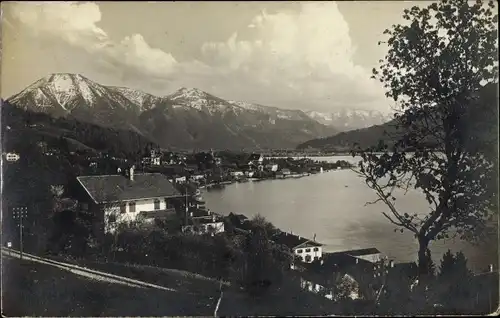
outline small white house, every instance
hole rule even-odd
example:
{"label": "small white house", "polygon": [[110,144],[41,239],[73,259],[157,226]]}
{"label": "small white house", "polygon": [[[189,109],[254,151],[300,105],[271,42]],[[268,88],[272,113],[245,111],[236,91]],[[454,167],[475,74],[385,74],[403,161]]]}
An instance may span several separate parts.
{"label": "small white house", "polygon": [[5,156],[6,160],[10,162],[14,162],[19,160],[20,159],[20,155],[19,154],[10,152],[11,153],[6,153]]}
{"label": "small white house", "polygon": [[231,170],[230,175],[234,177],[239,177],[244,176],[244,173],[241,171],[232,171]]}
{"label": "small white house", "polygon": [[308,263],[310,263],[315,260],[321,259],[322,255],[322,245],[318,243],[309,241],[297,246],[292,249],[295,255],[301,257],[302,261]]}
{"label": "small white house", "polygon": [[187,181],[186,176],[177,176],[179,177],[175,177],[174,180],[175,183],[185,183]]}
{"label": "small white house", "polygon": [[245,171],[245,176],[251,178],[254,176],[255,172],[253,171]]}
{"label": "small white house", "polygon": [[307,239],[290,233],[282,232],[273,237],[272,240],[277,244],[286,246],[305,263],[311,263],[316,260],[320,260],[322,257],[322,244]]}
{"label": "small white house", "polygon": [[[343,289],[338,291],[345,295],[346,293],[350,299],[355,300],[360,298],[360,288],[359,284],[350,274],[345,274],[338,278],[337,286]],[[301,277],[301,287],[302,289],[310,292],[317,293],[323,292],[325,298],[337,301],[339,297],[338,293],[334,293],[332,289],[328,289],[319,283],[313,282],[308,280]]]}
{"label": "small white house", "polygon": [[157,165],[157,166],[161,164],[161,160],[160,157],[155,157],[153,158],[152,159],[151,164],[153,165]]}
{"label": "small white house", "polygon": [[279,164],[268,164],[265,166],[266,170],[274,172],[278,171],[279,166],[277,165]]}
{"label": "small white house", "polygon": [[191,176],[191,179],[195,181],[203,180],[206,177],[202,174],[195,174]]}

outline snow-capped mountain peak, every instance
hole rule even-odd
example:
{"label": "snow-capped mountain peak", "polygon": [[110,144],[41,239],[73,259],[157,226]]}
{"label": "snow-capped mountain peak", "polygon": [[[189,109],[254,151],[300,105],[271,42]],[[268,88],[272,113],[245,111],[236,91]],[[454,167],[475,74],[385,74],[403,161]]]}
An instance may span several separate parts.
{"label": "snow-capped mountain peak", "polygon": [[91,81],[85,77],[79,74],[55,73],[45,77],[37,81],[18,94],[12,97],[11,101],[15,102],[21,100],[25,97],[30,95],[42,109],[46,105],[56,102],[64,110],[69,111],[77,106],[74,98],[81,97],[87,104],[91,105],[95,102],[96,96],[103,96],[106,92],[104,87]]}
{"label": "snow-capped mountain peak", "polygon": [[345,108],[343,108],[330,112],[308,111],[305,113],[311,118],[323,124],[333,126],[345,130],[364,128],[374,125],[379,125],[389,121],[392,119],[391,115],[374,110],[365,110]]}
{"label": "snow-capped mountain peak", "polygon": [[183,87],[178,90],[172,94],[168,96],[170,100],[183,99],[190,99],[188,100],[204,98],[203,99],[207,98],[209,94],[199,89],[195,88],[189,88]]}

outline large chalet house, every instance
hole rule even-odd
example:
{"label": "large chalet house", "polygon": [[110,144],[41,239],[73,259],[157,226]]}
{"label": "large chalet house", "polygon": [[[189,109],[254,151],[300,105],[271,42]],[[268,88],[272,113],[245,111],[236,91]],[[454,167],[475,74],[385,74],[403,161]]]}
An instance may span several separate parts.
{"label": "large chalet house", "polygon": [[285,232],[280,232],[272,237],[272,241],[279,245],[283,245],[287,247],[298,257],[305,263],[311,263],[314,261],[320,260],[322,257],[322,247],[323,245],[317,242],[309,240],[305,238]]}
{"label": "large chalet house", "polygon": [[127,169],[125,174],[82,176],[77,177],[77,181],[80,188],[78,195],[80,206],[80,211],[93,217],[96,234],[114,232],[119,223],[134,221],[142,217],[146,221],[178,219],[176,206],[184,197],[177,190],[167,177],[159,173],[134,173],[134,168]]}

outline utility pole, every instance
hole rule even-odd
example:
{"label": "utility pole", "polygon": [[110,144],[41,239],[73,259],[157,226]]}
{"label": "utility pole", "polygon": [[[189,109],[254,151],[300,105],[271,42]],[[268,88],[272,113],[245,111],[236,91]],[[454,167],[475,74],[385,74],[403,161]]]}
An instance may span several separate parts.
{"label": "utility pole", "polygon": [[188,221],[188,215],[189,211],[188,204],[188,192],[187,185],[186,183],[185,190],[185,224],[187,227]]}
{"label": "utility pole", "polygon": [[23,221],[27,216],[27,207],[15,207],[17,208],[13,208],[13,218],[17,220],[18,220],[19,231],[20,241],[20,259],[22,259],[23,255]]}

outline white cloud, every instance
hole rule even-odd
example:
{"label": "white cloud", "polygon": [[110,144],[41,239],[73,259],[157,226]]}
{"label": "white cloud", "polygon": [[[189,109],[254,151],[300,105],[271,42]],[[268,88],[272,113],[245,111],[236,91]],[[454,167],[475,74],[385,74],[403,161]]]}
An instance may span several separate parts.
{"label": "white cloud", "polygon": [[199,60],[179,62],[169,53],[150,46],[141,34],[133,34],[115,43],[97,24],[101,19],[101,13],[96,3],[55,2],[34,5],[30,3],[16,3],[12,11],[15,17],[39,37],[46,36],[60,38],[69,44],[83,49],[96,56],[96,63],[100,60],[113,67],[121,74],[137,74],[145,90],[166,93],[164,89],[160,89],[162,80],[171,91],[181,86],[192,86],[208,90],[222,97],[252,101],[276,106],[299,108],[333,109],[337,106],[357,108],[388,108],[379,84],[369,79],[370,73],[352,61],[355,49],[349,34],[349,27],[334,2],[304,2],[299,11],[270,14],[264,11],[253,19],[247,27],[245,39],[236,31],[224,42],[206,42],[200,49],[202,54]]}
{"label": "white cloud", "polygon": [[385,101],[381,90],[377,83],[369,79],[371,74],[361,67],[356,65],[352,60],[355,50],[350,38],[348,25],[339,11],[335,2],[303,3],[299,13],[285,13],[269,14],[264,12],[254,18],[249,27],[253,33],[253,39],[243,40],[235,33],[225,42],[208,42],[202,48],[208,63],[229,69],[234,72],[243,71],[244,76],[253,76],[255,81],[271,87],[267,92],[260,92],[259,96],[265,98],[270,102],[283,102],[285,96],[289,96],[291,102],[305,106],[315,106],[326,109],[335,104],[357,107],[376,107],[385,106]]}
{"label": "white cloud", "polygon": [[107,60],[111,59],[114,63],[135,69],[136,71],[157,76],[164,76],[172,72],[177,62],[172,55],[161,50],[150,47],[141,34],[135,34],[126,37],[118,43],[111,41],[105,31],[96,25],[101,19],[101,13],[98,5],[94,3],[60,2],[46,3],[29,3],[15,3],[11,11],[16,19],[23,23],[35,35],[40,37],[47,36],[61,38],[69,44],[75,46],[80,47],[101,58]]}

